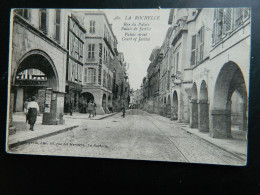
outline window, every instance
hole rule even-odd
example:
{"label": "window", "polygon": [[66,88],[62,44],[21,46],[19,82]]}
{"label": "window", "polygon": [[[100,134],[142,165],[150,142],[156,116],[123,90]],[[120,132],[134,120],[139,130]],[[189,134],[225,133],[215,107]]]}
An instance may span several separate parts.
{"label": "window", "polygon": [[58,42],[60,42],[60,31],[61,17],[61,10],[57,9],[59,10],[56,10],[55,17],[56,15],[55,26],[55,40]]}
{"label": "window", "polygon": [[178,64],[179,66],[179,51],[176,55],[176,59],[175,68],[175,75],[179,69]]}
{"label": "window", "polygon": [[106,72],[107,71],[103,70],[103,86],[106,87]]}
{"label": "window", "polygon": [[88,58],[90,59],[94,59],[94,56],[95,44],[88,44]]}
{"label": "window", "polygon": [[79,41],[79,53],[80,57],[79,59],[82,63],[83,59],[83,43]]}
{"label": "window", "polygon": [[167,85],[167,90],[171,89],[170,88],[170,82],[171,80],[170,71],[168,71]]}
{"label": "window", "polygon": [[47,34],[47,9],[40,9],[40,26],[39,27],[41,31],[43,31],[44,34]]}
{"label": "window", "polygon": [[95,83],[96,81],[96,69],[94,68],[85,68],[84,71],[84,82],[87,83]]}
{"label": "window", "polygon": [[196,63],[196,35],[194,35],[193,34],[192,38],[191,42],[192,40],[191,49],[191,65],[195,65]]}
{"label": "window", "polygon": [[74,48],[75,52],[74,50],[74,56],[73,57],[78,60],[79,58],[79,41],[76,37],[74,40]]}
{"label": "window", "polygon": [[81,82],[82,80],[82,66],[78,64],[78,81]]}
{"label": "window", "polygon": [[215,9],[214,11],[214,15],[213,32],[213,44],[214,44],[220,41],[222,37],[223,25],[223,8],[218,8],[220,9]]}
{"label": "window", "polygon": [[225,8],[224,11],[224,15],[223,20],[224,24],[223,29],[223,33],[225,34],[230,32],[232,28],[232,8]]}
{"label": "window", "polygon": [[77,63],[73,62],[74,72],[74,81],[77,81],[78,79],[78,70]]}
{"label": "window", "polygon": [[250,9],[248,8],[224,8],[226,9],[220,8],[218,8],[214,10],[214,16],[213,29],[212,40],[212,44],[216,44],[217,43],[225,36],[230,32],[239,26],[243,24],[243,22],[247,20],[249,17],[250,13]]}
{"label": "window", "polygon": [[95,21],[91,20],[90,23],[90,28],[89,33],[94,34],[95,32]]}
{"label": "window", "polygon": [[84,68],[84,83],[87,83],[87,74],[88,70],[87,72],[88,68]]}
{"label": "window", "polygon": [[14,11],[25,19],[28,20],[30,20],[31,12],[31,10],[27,9],[17,9]]}
{"label": "window", "polygon": [[250,12],[250,8],[243,8],[243,19],[245,20],[249,18]]}
{"label": "window", "polygon": [[234,9],[234,13],[233,26],[235,28],[241,25],[243,21],[243,9],[241,8],[236,8],[238,9]]}
{"label": "window", "polygon": [[198,39],[198,48],[197,51],[198,49],[197,59],[198,57],[198,62],[201,62],[203,60],[204,48],[204,27],[203,25],[199,31],[197,37],[198,35],[197,41]]}

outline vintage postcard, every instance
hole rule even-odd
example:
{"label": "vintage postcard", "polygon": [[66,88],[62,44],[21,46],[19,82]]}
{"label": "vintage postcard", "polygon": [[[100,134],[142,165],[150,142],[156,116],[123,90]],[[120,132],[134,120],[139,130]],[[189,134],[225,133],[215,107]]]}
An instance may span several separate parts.
{"label": "vintage postcard", "polygon": [[251,8],[180,8],[172,9],[12,9],[10,23],[9,97],[6,145],[6,152],[14,154],[48,155],[162,161],[243,166],[247,164],[248,103],[251,36]]}

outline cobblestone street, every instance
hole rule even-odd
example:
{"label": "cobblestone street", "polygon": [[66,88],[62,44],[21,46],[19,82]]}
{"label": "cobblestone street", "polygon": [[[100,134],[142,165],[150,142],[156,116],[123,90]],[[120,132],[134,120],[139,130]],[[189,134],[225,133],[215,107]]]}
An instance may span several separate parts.
{"label": "cobblestone street", "polygon": [[121,113],[101,120],[88,120],[78,119],[73,119],[79,121],[79,127],[73,130],[43,139],[30,142],[20,146],[12,148],[10,152],[17,153],[31,154],[50,155],[75,156],[110,158],[130,159],[151,160],[162,161],[185,162],[219,164],[244,165],[245,161],[232,154],[221,149],[181,129],[182,125],[168,119],[162,120],[155,116],[140,110],[130,110],[126,112],[126,118],[121,117]]}

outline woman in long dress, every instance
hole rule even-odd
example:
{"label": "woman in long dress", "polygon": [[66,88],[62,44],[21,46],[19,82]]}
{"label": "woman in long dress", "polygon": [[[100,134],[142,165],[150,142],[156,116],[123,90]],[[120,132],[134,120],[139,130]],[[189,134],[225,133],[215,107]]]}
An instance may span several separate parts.
{"label": "woman in long dress", "polygon": [[30,123],[30,127],[29,131],[30,130],[34,131],[34,125],[37,119],[37,116],[39,112],[39,106],[37,102],[36,103],[36,98],[34,95],[32,98],[32,101],[28,103],[27,112],[27,118],[29,125]]}

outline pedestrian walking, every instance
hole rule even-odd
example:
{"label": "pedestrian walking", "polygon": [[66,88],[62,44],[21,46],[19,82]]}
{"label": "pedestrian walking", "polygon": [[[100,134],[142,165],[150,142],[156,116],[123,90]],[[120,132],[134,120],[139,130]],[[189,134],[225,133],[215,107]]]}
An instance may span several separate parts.
{"label": "pedestrian walking", "polygon": [[27,111],[27,115],[26,115],[29,125],[30,123],[30,129],[28,130],[34,131],[34,125],[37,119],[37,116],[39,112],[39,106],[37,102],[36,103],[36,98],[34,95],[32,98],[32,102],[31,100],[28,104]]}
{"label": "pedestrian walking", "polygon": [[87,106],[88,111],[89,115],[89,117],[90,119],[92,114],[93,116],[94,107],[93,100],[90,100],[90,101]]}
{"label": "pedestrian walking", "polygon": [[73,106],[71,101],[70,103],[70,107],[69,105],[70,112],[70,116],[72,116],[73,112]]}
{"label": "pedestrian walking", "polygon": [[96,104],[93,100],[93,108],[94,106],[93,113],[93,117],[96,116]]}
{"label": "pedestrian walking", "polygon": [[125,106],[123,104],[121,108],[122,114],[121,116],[124,118],[125,118]]}

